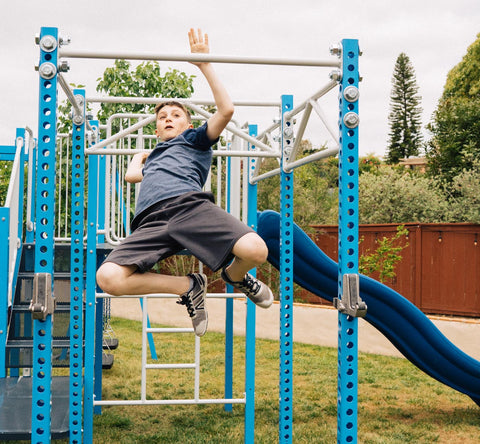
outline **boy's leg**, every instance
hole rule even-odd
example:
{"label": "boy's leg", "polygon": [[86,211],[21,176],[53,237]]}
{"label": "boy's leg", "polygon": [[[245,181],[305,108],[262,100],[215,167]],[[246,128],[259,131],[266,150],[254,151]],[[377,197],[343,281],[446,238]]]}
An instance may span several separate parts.
{"label": "boy's leg", "polygon": [[257,233],[251,232],[241,237],[234,245],[232,252],[235,257],[232,263],[226,267],[228,274],[233,281],[241,281],[245,275],[249,270],[262,264],[266,261],[268,254],[268,250],[266,245],[262,238]]}
{"label": "boy's leg", "polygon": [[115,296],[126,295],[140,295],[154,293],[169,293],[181,296],[177,302],[178,304],[186,305],[196,336],[203,336],[206,332],[208,324],[208,315],[205,306],[205,299],[207,284],[207,280],[205,274],[190,274],[186,276],[173,276],[147,272],[145,273],[139,273],[136,266],[127,266],[121,265],[111,262],[106,262],[97,270],[97,283],[100,287],[104,291]]}
{"label": "boy's leg", "polygon": [[97,283],[103,291],[115,296],[126,295],[137,295],[153,293],[170,293],[180,295],[188,291],[190,284],[190,279],[186,276],[173,276],[154,273],[139,273],[136,266],[121,265],[111,262],[106,262],[101,265],[97,272]]}
{"label": "boy's leg", "polygon": [[232,250],[235,257],[231,264],[223,268],[222,273],[222,278],[227,282],[244,293],[257,305],[263,308],[269,308],[273,302],[273,296],[272,292],[268,286],[248,273],[249,270],[264,263],[268,255],[268,249],[263,240],[256,233],[252,232],[244,235],[236,242]]}

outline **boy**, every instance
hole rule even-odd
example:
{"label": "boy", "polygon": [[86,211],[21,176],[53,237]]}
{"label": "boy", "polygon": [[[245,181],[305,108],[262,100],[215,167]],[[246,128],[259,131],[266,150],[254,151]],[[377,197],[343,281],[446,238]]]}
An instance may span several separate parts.
{"label": "boy", "polygon": [[[177,102],[160,103],[156,108],[156,134],[161,140],[150,154],[141,153],[134,156],[124,178],[131,183],[142,182],[132,226],[132,234],[108,256],[97,272],[97,283],[105,291],[113,295],[131,294],[170,293],[179,295],[178,303],[186,305],[196,336],[203,336],[207,330],[208,318],[205,303],[207,280],[205,274],[195,273],[184,276],[171,276],[147,272],[155,263],[186,248],[214,271],[222,268],[221,276],[228,283],[239,289],[256,304],[267,309],[273,302],[272,292],[265,284],[248,274],[248,270],[265,262],[268,252],[265,243],[252,229],[224,211],[214,203],[213,194],[202,192],[212,160],[212,148],[233,115],[234,107],[226,90],[217,77],[212,65],[207,62],[193,63],[199,68],[209,84],[218,109],[202,127],[193,130],[188,111],[183,105]],[[192,53],[209,53],[208,35],[191,29],[188,34]]]}

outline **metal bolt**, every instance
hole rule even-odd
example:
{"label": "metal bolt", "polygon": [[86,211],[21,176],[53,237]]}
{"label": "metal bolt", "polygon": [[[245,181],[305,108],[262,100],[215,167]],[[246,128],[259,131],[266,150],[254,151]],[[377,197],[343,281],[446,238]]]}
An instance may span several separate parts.
{"label": "metal bolt", "polygon": [[340,82],[342,78],[342,74],[341,71],[336,69],[331,72],[330,72],[329,76],[331,80],[337,81]]}
{"label": "metal bolt", "polygon": [[332,44],[329,49],[331,54],[336,56],[339,57],[341,56],[342,48],[340,44]]}
{"label": "metal bolt", "polygon": [[35,36],[35,43],[38,45],[40,42],[40,34],[37,33]]}
{"label": "metal bolt", "polygon": [[75,115],[73,118],[73,123],[76,125],[82,125],[84,120],[82,115]]}
{"label": "metal bolt", "polygon": [[66,37],[60,37],[59,40],[59,45],[62,46],[66,46],[70,44],[71,42],[71,38],[68,36],[64,36]]}
{"label": "metal bolt", "polygon": [[359,96],[359,92],[358,88],[352,85],[349,86],[344,89],[344,95],[345,99],[349,102],[354,102],[358,100]]}
{"label": "metal bolt", "polygon": [[288,139],[292,138],[294,134],[293,129],[289,127],[286,127],[284,130],[284,137]]}
{"label": "metal bolt", "polygon": [[57,46],[57,42],[55,38],[54,37],[50,35],[45,35],[40,41],[40,46],[43,51],[47,52],[51,52],[55,50]]}
{"label": "metal bolt", "polygon": [[358,126],[359,122],[359,115],[353,112],[350,112],[346,114],[345,115],[343,120],[346,127],[352,129]]}
{"label": "metal bolt", "polygon": [[49,79],[53,78],[56,74],[57,71],[55,65],[49,62],[44,62],[39,68],[39,72],[41,77],[45,79]]}
{"label": "metal bolt", "polygon": [[61,72],[68,72],[70,68],[68,61],[64,60],[61,60],[58,66],[58,71]]}

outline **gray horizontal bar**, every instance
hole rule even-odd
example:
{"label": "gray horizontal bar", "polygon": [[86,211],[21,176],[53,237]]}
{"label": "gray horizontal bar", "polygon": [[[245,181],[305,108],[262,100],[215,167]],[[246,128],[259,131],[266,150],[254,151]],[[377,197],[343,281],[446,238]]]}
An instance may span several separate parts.
{"label": "gray horizontal bar", "polygon": [[[174,99],[168,98],[142,97],[124,97],[110,96],[108,97],[87,97],[86,100],[89,103],[111,103],[134,104],[156,104]],[[234,100],[233,102],[234,106],[245,106],[276,107],[282,106],[280,101],[274,101]],[[191,103],[200,105],[213,106],[217,104],[212,100],[180,99],[176,98],[173,100],[183,103]]]}
{"label": "gray horizontal bar", "polygon": [[184,400],[112,400],[94,401],[93,405],[104,405],[102,406],[115,405],[183,405],[206,404],[245,404],[246,400],[244,399],[201,399],[197,400],[193,399],[186,399]]}
{"label": "gray horizontal bar", "polygon": [[162,54],[140,53],[118,52],[88,51],[66,49],[60,48],[59,53],[60,57],[71,58],[113,59],[146,60],[168,61],[189,62],[206,62],[221,63],[244,64],[272,65],[295,66],[326,67],[341,67],[340,60],[323,60],[301,59],[273,58],[252,57],[238,56],[226,56],[207,54]]}
{"label": "gray horizontal bar", "polygon": [[[218,157],[240,157],[263,158],[280,158],[281,154],[276,152],[256,151],[245,151],[213,150],[213,156]],[[126,149],[118,148],[120,149],[110,148],[97,148],[94,146],[86,151],[86,155],[133,155],[137,153],[145,151],[140,149]]]}

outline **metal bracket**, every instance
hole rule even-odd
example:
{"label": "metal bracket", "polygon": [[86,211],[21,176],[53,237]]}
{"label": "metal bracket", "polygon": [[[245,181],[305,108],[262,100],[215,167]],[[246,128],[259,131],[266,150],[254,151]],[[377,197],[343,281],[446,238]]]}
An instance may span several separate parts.
{"label": "metal bracket", "polygon": [[360,298],[359,279],[359,274],[343,274],[343,290],[342,299],[334,298],[333,302],[336,309],[342,313],[355,317],[365,317],[367,313],[367,304]]}
{"label": "metal bracket", "polygon": [[29,308],[32,313],[33,319],[41,320],[45,320],[47,316],[54,313],[55,307],[55,299],[52,295],[52,275],[49,273],[37,273],[34,275],[33,290],[33,296]]}
{"label": "metal bracket", "polygon": [[292,153],[294,139],[294,134],[293,125],[294,123],[292,119],[286,117],[284,118],[283,133],[283,144],[282,148],[285,162],[288,162]]}
{"label": "metal bracket", "polygon": [[78,109],[77,111],[77,107],[73,107],[73,123],[78,126],[82,125],[84,123],[85,119],[84,101],[84,97],[82,95],[78,94],[74,96],[74,97],[78,105]]}

